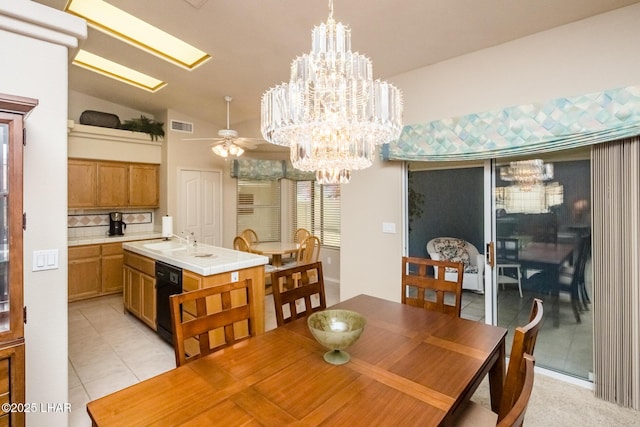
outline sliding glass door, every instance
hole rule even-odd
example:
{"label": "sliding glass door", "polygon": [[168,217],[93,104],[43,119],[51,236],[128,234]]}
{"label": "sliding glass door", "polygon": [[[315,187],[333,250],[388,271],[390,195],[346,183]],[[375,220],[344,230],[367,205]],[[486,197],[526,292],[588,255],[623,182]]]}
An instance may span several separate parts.
{"label": "sliding glass door", "polygon": [[527,323],[532,300],[539,297],[544,302],[545,320],[537,341],[535,353],[537,365],[583,379],[591,380],[593,361],[592,357],[593,325],[591,313],[590,162],[587,151],[556,153],[551,155],[502,160],[495,163],[495,237],[495,286],[497,298],[497,324],[510,330]]}
{"label": "sliding glass door", "polygon": [[[428,243],[439,238],[455,238],[469,243],[469,260],[479,260],[465,274],[462,316],[469,319],[496,324],[511,330],[527,323],[533,298],[540,298],[544,301],[545,319],[538,340],[535,353],[537,366],[591,381],[592,365],[592,340],[590,242],[590,163],[588,149],[551,155],[463,164],[447,164],[413,163],[409,165],[408,192],[409,235],[408,254],[412,256],[429,257]],[[494,264],[486,264],[485,253],[492,243]],[[475,279],[479,278],[482,285],[474,287]],[[507,348],[511,347],[511,332],[508,336]]]}

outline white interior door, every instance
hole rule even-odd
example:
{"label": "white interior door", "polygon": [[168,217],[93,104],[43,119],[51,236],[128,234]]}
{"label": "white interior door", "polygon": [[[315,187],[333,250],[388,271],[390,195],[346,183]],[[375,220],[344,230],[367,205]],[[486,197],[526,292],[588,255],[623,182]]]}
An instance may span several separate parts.
{"label": "white interior door", "polygon": [[179,199],[179,213],[177,234],[184,231],[193,233],[199,242],[216,246],[222,246],[222,183],[221,172],[217,171],[187,170],[180,170],[179,175],[180,186]]}

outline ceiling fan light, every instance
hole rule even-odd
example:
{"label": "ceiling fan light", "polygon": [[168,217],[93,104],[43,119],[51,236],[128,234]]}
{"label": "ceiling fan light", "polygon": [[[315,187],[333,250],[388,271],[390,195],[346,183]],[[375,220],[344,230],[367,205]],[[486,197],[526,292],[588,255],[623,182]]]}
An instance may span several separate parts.
{"label": "ceiling fan light", "polygon": [[226,147],[223,145],[217,145],[211,148],[214,153],[215,154],[219,156],[224,158],[228,157],[228,153]]}
{"label": "ceiling fan light", "polygon": [[231,144],[231,147],[229,147],[229,154],[231,154],[233,156],[240,157],[244,151],[243,149],[234,144]]}

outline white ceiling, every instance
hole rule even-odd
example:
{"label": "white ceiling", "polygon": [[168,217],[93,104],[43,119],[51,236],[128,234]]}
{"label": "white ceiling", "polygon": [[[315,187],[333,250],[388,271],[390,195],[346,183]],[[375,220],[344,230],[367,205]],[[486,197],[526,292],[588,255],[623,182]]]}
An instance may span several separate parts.
{"label": "white ceiling", "polygon": [[[209,121],[222,128],[226,125],[225,95],[232,95],[231,114],[231,127],[253,122],[254,134],[244,137],[259,137],[260,98],[266,89],[288,79],[290,62],[297,56],[310,51],[311,28],[327,20],[329,0],[107,0],[112,4],[209,53],[213,58],[193,71],[185,70],[90,28],[82,48],[168,82],[166,87],[153,94],[74,66],[70,68],[69,89],[154,114],[169,108]],[[352,29],[352,48],[372,58],[374,77],[386,79],[398,74],[638,2],[636,0],[334,0],[334,17]],[[67,0],[33,0],[62,11]]]}

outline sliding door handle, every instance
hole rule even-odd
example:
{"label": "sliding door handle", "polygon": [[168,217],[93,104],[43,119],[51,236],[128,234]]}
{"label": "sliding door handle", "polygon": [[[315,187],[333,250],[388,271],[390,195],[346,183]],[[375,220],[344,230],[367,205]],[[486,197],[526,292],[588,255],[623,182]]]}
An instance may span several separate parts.
{"label": "sliding door handle", "polygon": [[495,266],[495,262],[494,243],[493,241],[486,244],[486,253],[485,251],[486,263],[493,269]]}

